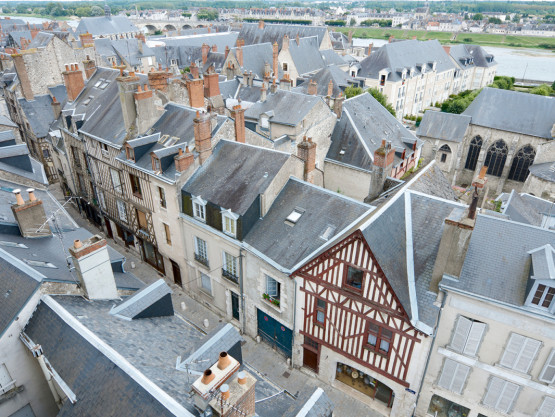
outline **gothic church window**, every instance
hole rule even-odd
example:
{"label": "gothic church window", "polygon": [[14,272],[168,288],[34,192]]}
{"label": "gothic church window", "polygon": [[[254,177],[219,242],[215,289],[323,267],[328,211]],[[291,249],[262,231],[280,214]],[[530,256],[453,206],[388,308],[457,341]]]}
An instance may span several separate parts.
{"label": "gothic church window", "polygon": [[468,169],[474,171],[476,168],[478,157],[481,150],[482,144],[482,138],[479,136],[475,136],[472,140],[470,144],[465,165],[465,169]]}
{"label": "gothic church window", "polygon": [[502,140],[498,140],[490,146],[487,153],[486,158],[484,165],[488,167],[487,174],[499,177],[502,175],[503,170],[507,157],[508,149],[506,143]]}
{"label": "gothic church window", "polygon": [[525,181],[528,175],[529,171],[529,166],[533,163],[535,156],[535,152],[532,146],[526,145],[519,150],[513,159],[511,167],[509,174],[508,179],[523,182]]}

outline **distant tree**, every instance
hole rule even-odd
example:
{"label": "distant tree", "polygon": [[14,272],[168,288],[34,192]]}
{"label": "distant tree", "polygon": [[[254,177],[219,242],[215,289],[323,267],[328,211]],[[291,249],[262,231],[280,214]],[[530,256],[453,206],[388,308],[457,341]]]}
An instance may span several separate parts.
{"label": "distant tree", "polygon": [[473,16],[473,20],[477,21],[485,19],[484,18],[484,17],[482,13],[477,13]]}
{"label": "distant tree", "polygon": [[19,14],[23,14],[28,13],[28,7],[24,4],[18,4],[16,7],[16,12]]}
{"label": "distant tree", "polygon": [[104,11],[101,7],[97,6],[92,6],[90,12],[90,16],[100,16],[104,15]]}
{"label": "distant tree", "polygon": [[494,81],[490,87],[508,90],[513,90],[515,79],[514,77],[502,76],[496,76],[494,77]]}
{"label": "distant tree", "polygon": [[396,114],[395,110],[391,104],[387,102],[387,96],[385,95],[376,88],[370,88],[366,91],[370,94],[383,106],[394,116],[396,116]]}
{"label": "distant tree", "polygon": [[13,13],[13,9],[7,6],[3,6],[2,9],[2,13],[7,13],[5,14]]}
{"label": "distant tree", "polygon": [[354,97],[358,95],[362,94],[363,91],[362,88],[351,85],[345,89],[345,95],[347,99]]}
{"label": "distant tree", "polygon": [[508,21],[506,22],[510,21],[511,17],[510,19],[510,14],[507,14],[505,17],[505,21]]}
{"label": "distant tree", "polygon": [[533,88],[529,91],[532,94],[547,96],[553,95],[554,93],[553,89],[547,84],[543,84]]}
{"label": "distant tree", "polygon": [[517,23],[521,22],[520,21],[520,16],[517,14],[515,14],[512,19],[512,22]]}
{"label": "distant tree", "polygon": [[206,20],[210,21],[217,20],[219,16],[218,11],[216,10],[200,10],[197,14],[197,18],[200,20]]}
{"label": "distant tree", "polygon": [[357,25],[356,24],[356,19],[352,18],[351,17],[350,24],[348,25],[353,26]]}
{"label": "distant tree", "polygon": [[65,16],[66,15],[66,11],[61,7],[59,6],[55,6],[51,11],[51,15],[55,17]]}
{"label": "distant tree", "polygon": [[469,20],[469,18],[468,14],[465,14],[464,16],[464,20]]}
{"label": "distant tree", "polygon": [[77,7],[75,11],[75,15],[79,17],[87,17],[91,16],[91,8],[89,7]]}
{"label": "distant tree", "polygon": [[488,19],[488,23],[493,24],[501,24],[502,22],[500,18],[494,17],[492,17]]}
{"label": "distant tree", "polygon": [[554,81],[551,87],[554,91],[555,89],[555,81]]}

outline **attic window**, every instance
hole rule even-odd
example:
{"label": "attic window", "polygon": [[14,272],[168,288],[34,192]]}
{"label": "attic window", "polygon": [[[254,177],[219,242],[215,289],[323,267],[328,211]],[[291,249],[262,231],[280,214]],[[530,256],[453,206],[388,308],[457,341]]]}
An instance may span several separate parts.
{"label": "attic window", "polygon": [[24,263],[25,261],[28,265],[36,267],[43,267],[48,268],[57,269],[57,266],[49,262],[43,261],[37,261],[24,259]]}
{"label": "attic window", "polygon": [[109,82],[105,81],[99,88],[103,90],[104,89],[109,85]]}
{"label": "attic window", "polygon": [[165,134],[167,135],[162,135],[158,142],[158,143],[163,144],[169,139],[169,135]]}
{"label": "attic window", "polygon": [[101,78],[100,80],[95,83],[94,86],[96,88],[98,88],[101,84],[103,81]]}
{"label": "attic window", "polygon": [[286,221],[293,224],[293,225],[297,223],[301,216],[303,215],[304,211],[305,210],[298,208],[296,208],[287,216]]}
{"label": "attic window", "polygon": [[92,96],[88,96],[90,97],[86,97],[88,98],[84,100],[83,105],[87,105],[92,101],[93,97]]}
{"label": "attic window", "polygon": [[153,155],[152,156],[152,167],[153,171],[158,172],[162,171],[161,170],[161,166],[160,159],[157,157]]}
{"label": "attic window", "polygon": [[327,241],[334,233],[336,229],[336,227],[331,225],[328,225],[323,232],[319,237],[324,240]]}
{"label": "attic window", "polygon": [[23,248],[27,249],[29,248],[25,245],[21,243],[12,242],[8,241],[0,241],[0,246],[14,247],[19,248]]}
{"label": "attic window", "polygon": [[134,149],[129,146],[126,146],[126,156],[128,160],[130,160],[134,161],[135,159],[134,153]]}
{"label": "attic window", "polygon": [[179,139],[178,137],[172,136],[164,145],[165,147],[169,147],[174,145]]}

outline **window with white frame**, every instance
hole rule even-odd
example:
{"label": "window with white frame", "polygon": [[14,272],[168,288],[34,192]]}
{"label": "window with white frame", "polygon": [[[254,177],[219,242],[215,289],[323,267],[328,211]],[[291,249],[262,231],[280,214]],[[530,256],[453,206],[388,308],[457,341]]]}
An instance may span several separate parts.
{"label": "window with white frame", "polygon": [[238,281],[238,265],[237,258],[227,252],[223,252],[223,276],[232,280],[236,282]]}
{"label": "window with white frame", "polygon": [[222,213],[222,226],[223,232],[234,237],[236,236],[236,225],[237,217],[232,214],[231,212],[227,211],[223,212]]}
{"label": "window with white frame", "polygon": [[208,266],[207,247],[207,242],[202,239],[198,237],[195,237],[195,260],[205,265],[206,266]]}
{"label": "window with white frame", "polygon": [[102,209],[106,210],[106,204],[104,195],[103,191],[99,190],[97,191],[100,205]]}
{"label": "window with white frame", "polygon": [[0,395],[12,389],[15,385],[16,381],[12,380],[12,379],[9,373],[5,364],[0,364]]}
{"label": "window with white frame", "polygon": [[126,207],[124,202],[120,200],[116,200],[119,218],[124,222],[128,222],[127,217]]}
{"label": "window with white frame", "polygon": [[475,356],[478,350],[486,328],[486,324],[478,321],[473,320],[463,316],[459,316],[451,340],[449,347],[453,350],[460,353],[471,356]]}
{"label": "window with white frame", "polygon": [[205,274],[201,273],[201,283],[202,289],[209,293],[209,294],[213,294],[212,293],[211,279],[210,276]]}
{"label": "window with white frame", "polygon": [[119,171],[116,170],[112,168],[110,168],[110,173],[114,190],[116,192],[120,194],[123,192],[122,184],[121,183],[121,179]]}
{"label": "window with white frame", "polygon": [[545,382],[550,384],[555,381],[555,349],[552,349],[550,354],[540,374],[539,379],[540,381]]}
{"label": "window with white frame", "polygon": [[541,342],[537,340],[526,337],[512,332],[500,362],[501,365],[519,372],[528,373],[532,363],[535,358],[538,351],[541,346]]}
{"label": "window with white frame", "polygon": [[555,415],[555,398],[549,397],[545,397],[545,398],[537,412],[535,416],[536,417],[554,417]]}
{"label": "window with white frame", "polygon": [[462,394],[463,389],[467,379],[470,369],[470,367],[459,363],[453,360],[449,359],[445,359],[441,375],[438,381],[438,385],[448,390],[458,394]]}
{"label": "window with white frame", "polygon": [[193,197],[193,215],[195,218],[204,222],[206,221],[206,201],[203,200],[199,197]]}
{"label": "window with white frame", "polygon": [[501,412],[508,413],[511,409],[517,397],[520,390],[520,386],[511,382],[502,379],[497,377],[491,377],[486,393],[482,402],[484,405]]}
{"label": "window with white frame", "polygon": [[271,298],[276,300],[280,300],[280,284],[278,281],[267,275],[266,276],[266,292]]}
{"label": "window with white frame", "polygon": [[555,295],[555,288],[546,286],[547,285],[539,284],[538,285],[535,292],[531,302],[534,306],[545,308],[549,308],[552,302]]}

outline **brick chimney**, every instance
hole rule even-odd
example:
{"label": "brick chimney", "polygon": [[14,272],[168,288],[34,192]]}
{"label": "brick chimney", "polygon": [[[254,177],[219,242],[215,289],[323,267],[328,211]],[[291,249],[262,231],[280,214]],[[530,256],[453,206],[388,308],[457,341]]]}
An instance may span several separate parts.
{"label": "brick chimney", "polygon": [[87,297],[92,300],[110,300],[119,298],[110,259],[106,240],[99,235],[95,235],[83,241],[75,240],[73,245],[69,249],[76,272],[82,287]]}
{"label": "brick chimney", "polygon": [[280,89],[288,91],[292,90],[291,89],[291,82],[288,74],[284,74],[284,76],[280,81]]}
{"label": "brick chimney", "polygon": [[289,37],[288,35],[284,35],[282,43],[282,51],[287,51],[289,48]]}
{"label": "brick chimney", "polygon": [[209,98],[214,97],[220,95],[219,84],[219,74],[216,73],[213,66],[210,66],[208,70],[204,75],[204,97]]}
{"label": "brick chimney", "polygon": [[213,53],[214,52],[217,52],[217,46],[218,45],[214,44],[211,49]]}
{"label": "brick chimney", "polygon": [[329,97],[331,97],[333,94],[333,81],[331,78],[328,84],[327,95]]}
{"label": "brick chimney", "polygon": [[190,72],[194,80],[195,79],[199,79],[199,69],[196,63],[194,61],[190,66]]}
{"label": "brick chimney", "polygon": [[348,43],[351,44],[352,44],[353,32],[352,30],[349,30],[348,35]]}
{"label": "brick chimney", "polygon": [[79,34],[79,36],[81,43],[82,48],[93,47],[94,47],[94,43],[93,36],[91,33],[86,32],[86,33]]}
{"label": "brick chimney", "polygon": [[241,143],[245,143],[245,119],[244,115],[245,109],[243,109],[240,103],[234,106],[231,112],[231,116],[234,118],[235,132],[236,141]]}
{"label": "brick chimney", "polygon": [[137,93],[134,93],[137,116],[137,134],[145,134],[152,126],[158,118],[152,90],[149,89],[148,84],[144,84],[143,89],[139,83]]}
{"label": "brick chimney", "polygon": [[206,64],[207,59],[209,51],[210,51],[210,46],[204,43],[203,43],[201,48],[202,54],[202,59],[203,65]]}
{"label": "brick chimney", "polygon": [[370,55],[373,48],[373,43],[370,43],[368,46],[367,53],[368,57]]}
{"label": "brick chimney", "polygon": [[381,147],[375,150],[374,155],[372,178],[368,197],[372,199],[378,196],[383,191],[383,187],[386,179],[391,173],[394,161],[395,151],[392,147],[391,142],[382,139]]}
{"label": "brick chimney", "polygon": [[235,71],[230,61],[228,64],[226,70],[226,76],[227,80],[232,80],[235,76]]}
{"label": "brick chimney", "polygon": [[86,59],[83,62],[85,73],[87,80],[89,80],[92,76],[96,70],[96,64],[94,60],[90,59],[90,55],[86,55]]}
{"label": "brick chimney", "polygon": [[273,75],[274,77],[278,77],[279,68],[278,65],[279,65],[278,60],[279,51],[278,48],[279,48],[277,42],[274,42],[272,46],[273,48],[273,67],[272,65]]}
{"label": "brick chimney", "polygon": [[64,79],[64,83],[66,87],[68,99],[70,101],[74,101],[78,96],[84,88],[84,83],[83,74],[79,68],[77,64],[65,65],[65,66],[66,70],[62,74]]}
{"label": "brick chimney", "polygon": [[299,45],[300,43],[300,38],[298,32],[296,35],[295,41],[296,39],[296,44]]}
{"label": "brick chimney", "polygon": [[225,51],[224,54],[224,60],[226,60],[229,54],[230,49],[229,46],[226,45]]}
{"label": "brick chimney", "polygon": [[190,106],[194,108],[204,108],[204,87],[202,79],[196,79],[194,80],[187,80],[186,83],[189,96]]}
{"label": "brick chimney", "polygon": [[33,100],[34,96],[24,60],[22,54],[11,54],[12,57],[23,95],[26,100]]}
{"label": "brick chimney", "polygon": [[184,153],[180,147],[178,155],[174,157],[175,164],[177,172],[183,172],[187,170],[191,166],[194,164],[194,156],[192,152],[190,152],[188,145]]}
{"label": "brick chimney", "polygon": [[394,36],[390,36],[388,40],[388,43],[392,43],[393,39],[394,41]]}
{"label": "brick chimney", "polygon": [[170,77],[171,79],[172,74],[170,71],[164,70],[160,64],[157,70],[152,70],[148,72],[148,83],[151,90],[156,90],[166,92],[168,88],[168,81]]}
{"label": "brick chimney", "polygon": [[61,103],[57,101],[56,97],[53,96],[52,99],[52,103],[51,103],[55,120],[57,120],[61,113]]}
{"label": "brick chimney", "polygon": [[337,119],[340,119],[342,115],[342,109],[344,98],[343,94],[341,93],[340,92],[339,96],[334,99],[333,110],[337,117]]}
{"label": "brick chimney", "polygon": [[245,42],[243,38],[237,38],[236,45],[238,47],[243,47],[245,44]]}
{"label": "brick chimney", "polygon": [[267,89],[265,83],[263,83],[260,90],[260,100],[261,102],[265,102],[267,97]]}
{"label": "brick chimney", "polygon": [[35,197],[34,189],[26,189],[30,200],[24,201],[21,195],[21,190],[17,189],[12,191],[16,198],[16,204],[12,205],[11,209],[18,224],[21,235],[25,238],[32,238],[43,237],[51,235],[51,231],[47,220],[43,202]]}
{"label": "brick chimney", "polygon": [[212,153],[211,142],[211,128],[210,113],[201,113],[197,110],[196,117],[194,120],[194,126],[195,148],[199,155],[199,161],[201,165],[209,158]]}
{"label": "brick chimney", "polygon": [[445,52],[449,55],[450,53],[450,48],[452,47],[445,45],[443,45],[443,48]]}
{"label": "brick chimney", "polygon": [[317,90],[318,86],[316,82],[313,80],[309,80],[309,82],[307,90],[308,95],[317,95]]}
{"label": "brick chimney", "polygon": [[241,67],[243,66],[243,53],[242,46],[238,46],[236,49],[236,57],[238,62]]}
{"label": "brick chimney", "polygon": [[276,92],[278,88],[277,84],[276,83],[276,79],[275,77],[272,81],[272,84],[270,86],[270,91],[272,94],[276,93]]}
{"label": "brick chimney", "polygon": [[265,25],[264,21],[263,20],[259,20],[258,24],[258,28],[260,29],[264,29]]}
{"label": "brick chimney", "polygon": [[313,184],[314,180],[314,173],[316,161],[316,143],[312,142],[312,138],[308,138],[305,136],[302,142],[297,145],[297,156],[304,161],[304,180]]}

